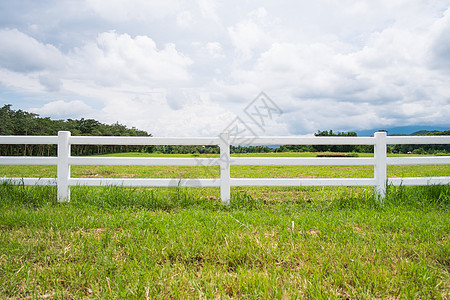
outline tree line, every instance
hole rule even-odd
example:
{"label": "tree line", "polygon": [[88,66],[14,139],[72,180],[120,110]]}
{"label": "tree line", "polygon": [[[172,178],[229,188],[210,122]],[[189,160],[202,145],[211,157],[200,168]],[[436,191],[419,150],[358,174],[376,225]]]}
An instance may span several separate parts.
{"label": "tree line", "polygon": [[[421,154],[425,154],[450,153],[450,145],[448,144],[413,145],[401,145],[397,144],[389,147],[391,152],[394,153],[406,153]],[[429,132],[422,134],[418,134],[423,136],[444,135],[450,135],[450,130],[443,131]],[[414,135],[416,134],[411,134]]]}
{"label": "tree line", "polygon": [[[11,104],[6,104],[0,110],[0,135],[57,135],[59,131],[70,131],[72,135],[95,136],[152,136],[145,131],[134,128],[130,128],[117,122],[111,125],[105,124],[93,119],[86,119],[82,118],[78,120],[71,119],[63,120],[53,120],[47,117],[41,117],[37,114],[24,111],[11,109]],[[13,155],[40,156],[55,156],[57,153],[56,145],[0,145],[0,155],[6,156]],[[144,150],[145,146],[86,145],[72,145],[72,155],[85,155],[140,151]]]}
{"label": "tree line", "polygon": [[[371,153],[374,151],[373,146],[369,145],[283,145],[276,149],[275,152],[348,152]],[[387,148],[388,153],[400,153],[405,154],[409,153],[418,154],[427,154],[450,153],[450,145],[446,144],[414,145],[397,145],[388,145]],[[357,137],[357,132],[333,132],[333,130],[319,131],[313,134],[318,137],[326,136],[349,137]],[[445,131],[439,131],[431,132],[421,131],[410,135],[424,136],[437,135],[450,135],[450,130]]]}
{"label": "tree line", "polygon": [[[41,117],[37,114],[24,111],[11,109],[11,104],[6,104],[0,110],[0,135],[57,135],[58,131],[70,131],[72,135],[95,136],[153,136],[145,131],[134,128],[130,128],[117,122],[111,125],[105,124],[93,119],[82,119],[53,120],[47,117]],[[220,151],[218,146],[191,146],[187,145],[145,146],[89,145],[72,145],[72,155],[84,155],[105,154],[125,152],[139,152],[173,154],[218,154]],[[230,153],[256,153],[279,152],[353,152],[368,153],[373,152],[373,146],[369,145],[282,145],[277,148],[273,148],[266,146],[237,146],[231,145]],[[0,145],[0,155],[5,156],[16,155],[39,156],[56,156],[57,152],[56,145]],[[450,145],[389,145],[387,151],[393,153],[412,153],[425,154],[446,153],[450,152]],[[357,137],[357,132],[333,132],[333,130],[317,131],[314,135],[318,137],[328,136],[347,137]],[[419,135],[450,135],[450,130],[439,132],[419,132]]]}
{"label": "tree line", "polygon": [[[373,146],[369,145],[283,145],[278,148],[276,152],[338,152],[353,152],[368,153],[373,152]],[[358,133],[354,132],[333,132],[333,130],[326,130],[322,131],[318,130],[314,135],[317,137],[331,136],[344,137],[356,137]]]}

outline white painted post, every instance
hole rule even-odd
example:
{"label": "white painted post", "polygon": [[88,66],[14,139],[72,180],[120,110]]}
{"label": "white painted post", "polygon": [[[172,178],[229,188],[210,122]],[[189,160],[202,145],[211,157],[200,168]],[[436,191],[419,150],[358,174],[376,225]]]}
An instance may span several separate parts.
{"label": "white painted post", "polygon": [[70,186],[69,188],[70,171],[69,158],[71,153],[70,148],[69,139],[72,133],[68,131],[58,131],[58,147],[57,151],[58,155],[57,160],[57,196],[58,202],[68,202],[70,199]]}
{"label": "white painted post", "polygon": [[220,159],[219,163],[220,167],[220,186],[221,200],[223,204],[228,205],[230,204],[230,136],[228,132],[224,132],[220,134]]}
{"label": "white painted post", "polygon": [[386,132],[376,132],[374,135],[376,143],[374,147],[374,157],[375,161],[374,172],[375,184],[376,182],[375,189],[375,193],[378,200],[382,202],[385,197],[386,193],[387,171],[387,161],[386,136],[387,136]]}

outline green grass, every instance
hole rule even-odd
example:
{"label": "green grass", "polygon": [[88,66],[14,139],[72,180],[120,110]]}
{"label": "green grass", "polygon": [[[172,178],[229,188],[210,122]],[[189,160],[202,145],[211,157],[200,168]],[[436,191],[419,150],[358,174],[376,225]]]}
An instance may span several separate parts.
{"label": "green grass", "polygon": [[[448,298],[450,290],[450,257],[449,186],[411,187],[390,188],[384,205],[378,205],[370,191],[318,192],[316,199],[286,199],[282,202],[257,199],[233,189],[231,207],[222,206],[217,198],[207,198],[197,189],[137,189],[110,187],[96,188],[77,187],[72,189],[72,203],[59,205],[55,199],[55,189],[47,187],[14,187],[4,184],[0,188],[1,201],[0,208],[0,295],[4,298],[48,297],[57,298],[249,298],[253,299],[316,298]],[[308,194],[310,188],[296,188]]]}
{"label": "green grass", "polygon": [[[134,299],[200,298],[265,299],[398,299],[450,299],[450,186],[403,187],[389,187],[383,205],[376,199],[371,188],[313,187],[232,188],[231,206],[222,206],[218,188],[166,188],[72,187],[70,203],[57,203],[55,187],[26,187],[0,184],[0,298],[25,299],[51,298]],[[291,167],[232,168],[235,177],[297,177],[372,176],[373,169],[349,170],[345,168]],[[81,166],[73,169],[73,176],[129,176],[148,177],[206,176],[212,173],[204,168],[109,167],[105,169]],[[449,176],[448,166],[399,166],[388,171],[392,174],[415,176],[439,175]],[[34,177],[45,177],[55,171],[43,166],[7,167],[2,168],[0,174],[28,174]]]}

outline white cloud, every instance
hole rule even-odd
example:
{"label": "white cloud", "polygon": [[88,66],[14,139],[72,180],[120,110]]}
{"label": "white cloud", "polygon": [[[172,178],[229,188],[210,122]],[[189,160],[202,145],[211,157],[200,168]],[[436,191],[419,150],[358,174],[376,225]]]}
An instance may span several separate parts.
{"label": "white cloud", "polygon": [[192,63],[191,59],[178,51],[174,44],[166,44],[163,49],[158,49],[154,41],[150,38],[146,36],[137,36],[134,38],[127,34],[119,34],[115,32],[106,32],[100,34],[95,42],[91,42],[84,46],[73,51],[70,56],[70,64],[72,72],[80,78],[87,78],[93,80],[98,84],[106,86],[119,86],[125,82],[139,84],[150,85],[154,85],[158,82],[165,81],[186,81],[191,78],[187,69]]}
{"label": "white cloud", "polygon": [[214,58],[223,58],[224,56],[222,53],[222,49],[223,51],[221,44],[218,42],[209,42],[206,44],[206,48],[209,54]]}
{"label": "white cloud", "polygon": [[51,44],[44,44],[39,42],[33,38],[15,29],[2,29],[0,32],[0,68],[5,68],[12,71],[19,72],[34,72],[49,69],[54,70],[63,67],[64,62],[63,57],[59,50]]}
{"label": "white cloud", "polygon": [[430,46],[431,54],[430,61],[433,67],[446,71],[450,76],[450,8],[444,13],[443,17],[436,21],[432,28],[432,32],[430,34]]}
{"label": "white cloud", "polygon": [[40,84],[46,87],[47,91],[51,92],[58,91],[61,89],[62,83],[60,79],[52,74],[43,74],[39,75],[39,80]]}
{"label": "white cloud", "polygon": [[348,57],[335,52],[332,48],[324,44],[304,44],[282,43],[274,43],[269,50],[262,53],[258,59],[253,69],[249,70],[240,70],[233,73],[235,81],[251,81],[255,86],[265,90],[289,90],[297,96],[305,98],[321,98],[338,97],[345,93],[347,97],[351,94],[365,87],[366,83],[357,81],[358,70],[354,61]]}
{"label": "white cloud", "polygon": [[191,27],[193,20],[192,14],[188,11],[181,11],[177,16],[177,25],[183,28],[187,28]]}
{"label": "white cloud", "polygon": [[141,21],[151,19],[161,19],[178,11],[180,5],[178,0],[153,0],[149,1],[145,0],[110,0],[106,2],[102,0],[86,0],[86,5],[96,13],[107,20],[124,22],[125,21]]}
{"label": "white cloud", "polygon": [[42,84],[39,81],[38,77],[34,74],[29,74],[28,72],[24,74],[15,72],[0,68],[0,85],[10,90],[21,92],[25,91],[26,92],[42,92],[43,90]]}
{"label": "white cloud", "polygon": [[[175,95],[162,91],[161,94],[131,96],[126,94],[116,95],[116,101],[111,101],[102,111],[105,121],[116,120],[125,124],[139,128],[143,128],[157,136],[214,136],[223,130],[228,122],[232,119],[233,115],[218,104],[211,102],[207,95],[200,94],[195,91],[179,91]],[[170,103],[170,99],[166,99],[166,94],[173,97],[179,96],[184,98],[183,104],[177,103],[180,106],[174,109]]]}
{"label": "white cloud", "polygon": [[[281,107],[287,107],[296,113],[291,116],[288,111],[285,118],[296,133],[303,133],[312,130],[331,128],[339,129],[366,128],[382,125],[409,124],[445,124],[449,119],[439,111],[448,111],[450,86],[444,84],[445,78],[427,67],[430,53],[428,46],[430,29],[426,35],[420,31],[409,30],[399,26],[392,26],[381,31],[371,34],[365,47],[344,53],[328,44],[319,43],[272,42],[269,49],[260,53],[254,65],[241,67],[232,72],[234,82],[246,82],[255,88],[266,89],[276,100],[279,96]],[[442,67],[449,56],[440,57]],[[445,32],[442,27],[447,28],[441,24],[439,32]],[[443,39],[442,43],[446,45],[446,38]],[[300,123],[296,118],[303,118]],[[437,34],[441,39],[443,34]]]}
{"label": "white cloud", "polygon": [[244,61],[252,58],[255,51],[259,49],[260,50],[270,45],[271,39],[267,32],[266,19],[267,13],[264,8],[260,8],[249,13],[247,18],[228,28],[228,33],[232,42],[235,47],[240,60]]}
{"label": "white cloud", "polygon": [[210,19],[216,23],[220,23],[220,19],[216,12],[217,8],[217,1],[215,0],[197,0],[197,4],[203,17]]}
{"label": "white cloud", "polygon": [[89,118],[93,117],[99,113],[88,105],[82,101],[78,100],[69,101],[67,102],[63,100],[57,100],[45,104],[39,108],[30,108],[30,111],[38,114],[44,116],[50,116],[54,118],[62,119],[69,118]]}

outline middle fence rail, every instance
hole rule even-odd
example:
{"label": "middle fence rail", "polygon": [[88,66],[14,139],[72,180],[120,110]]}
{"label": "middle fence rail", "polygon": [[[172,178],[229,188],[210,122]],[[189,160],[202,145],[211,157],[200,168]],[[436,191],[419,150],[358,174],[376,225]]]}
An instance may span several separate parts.
{"label": "middle fence rail", "polygon": [[[386,185],[411,185],[450,184],[450,176],[432,177],[415,177],[387,178],[387,165],[405,165],[450,164],[450,156],[398,157],[387,157],[387,145],[394,144],[450,144],[450,136],[422,136],[418,137],[400,136],[387,137],[386,132],[376,132],[373,137],[232,137],[226,132],[217,137],[179,138],[135,137],[73,136],[67,131],[60,131],[57,136],[0,136],[0,144],[58,144],[57,157],[44,157],[4,156],[0,157],[0,165],[57,165],[57,178],[1,178],[0,180],[23,185],[46,185],[57,186],[58,201],[65,202],[70,201],[70,187],[79,185],[92,186],[104,186],[113,185],[133,187],[185,187],[220,187],[221,201],[228,205],[230,201],[230,188],[236,186],[374,186],[376,195],[381,199],[385,197]],[[220,178],[71,178],[71,165],[129,165],[152,166],[220,166]],[[125,157],[103,157],[71,156],[71,145],[216,145],[220,147],[220,158],[195,158]],[[374,166],[374,178],[231,178],[230,171],[232,165],[281,166],[285,165],[298,166],[362,166],[367,165]],[[349,157],[250,157],[246,158],[230,156],[230,144],[235,145],[374,145],[374,157],[363,158]]]}

